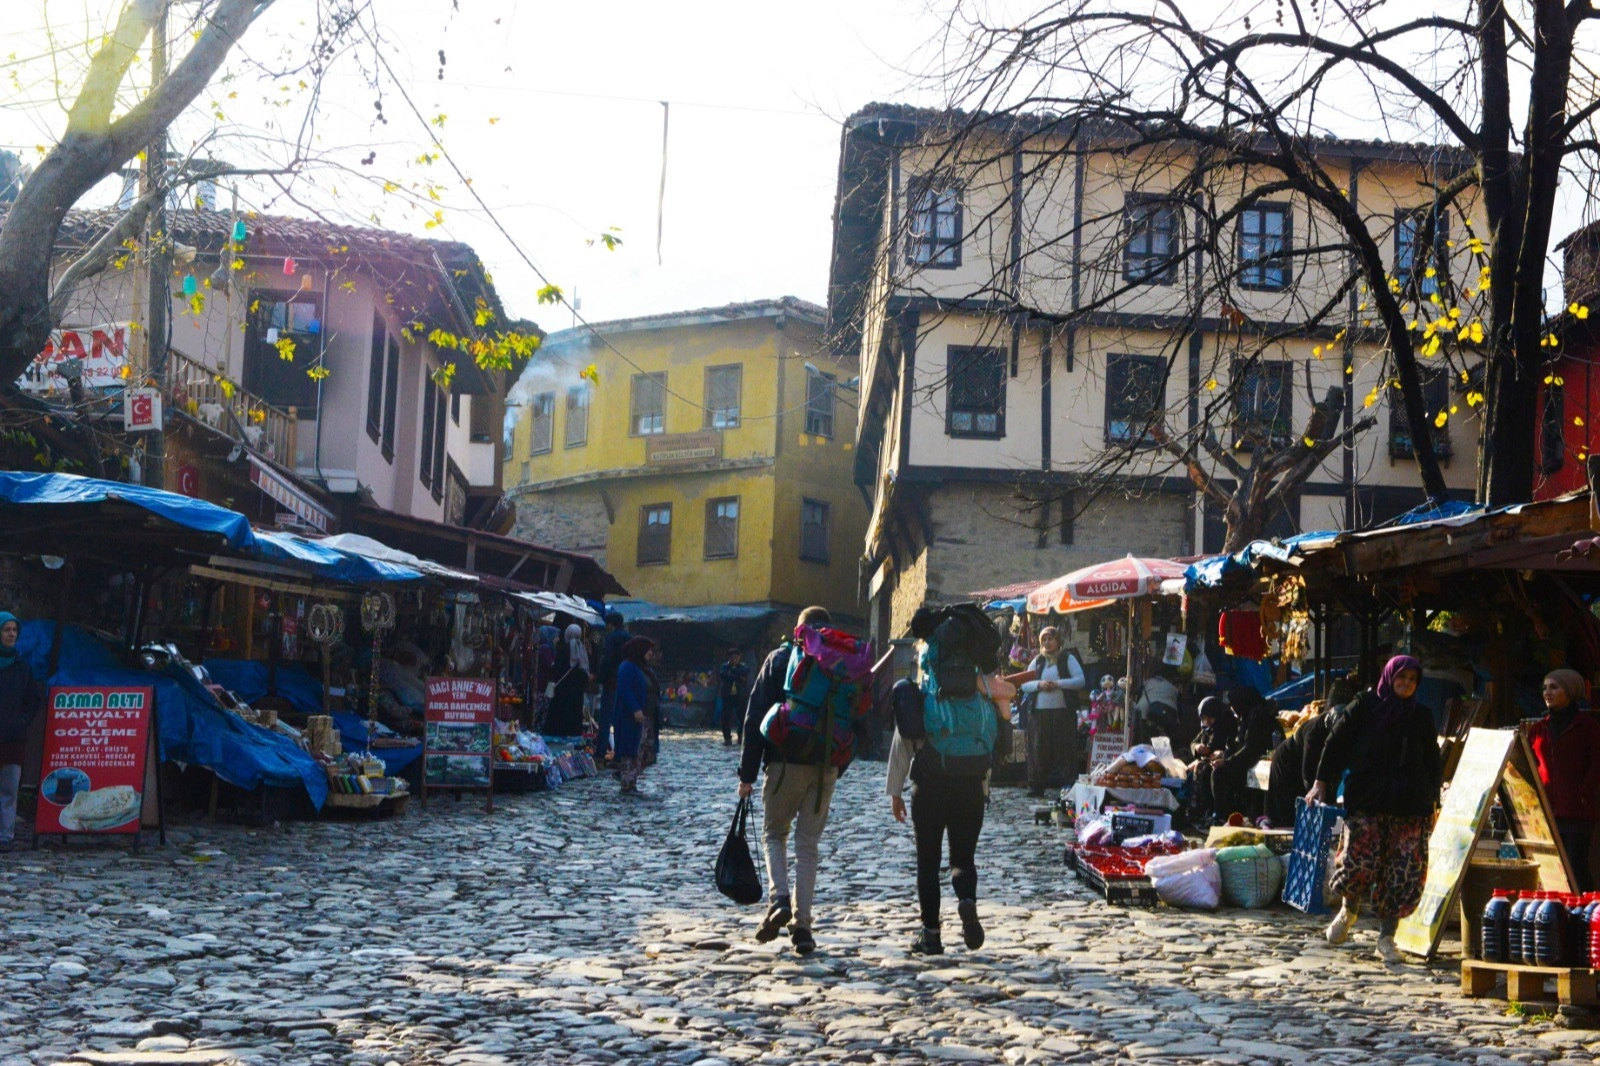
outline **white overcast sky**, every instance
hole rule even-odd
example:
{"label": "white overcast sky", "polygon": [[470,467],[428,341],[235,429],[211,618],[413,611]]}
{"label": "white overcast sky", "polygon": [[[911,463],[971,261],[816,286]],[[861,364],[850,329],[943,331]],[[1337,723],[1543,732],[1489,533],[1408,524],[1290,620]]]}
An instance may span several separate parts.
{"label": "white overcast sky", "polygon": [[[523,251],[595,321],[791,294],[822,303],[826,290],[841,118],[872,100],[938,103],[914,75],[927,68],[947,0],[809,0],[805,3],[751,3],[746,0],[593,0],[572,4],[511,0],[449,0],[377,0],[394,64],[426,116],[445,114],[442,138]],[[8,13],[31,13],[10,24],[0,60],[0,143],[21,147],[26,158],[61,129],[63,110],[54,98],[52,66],[35,61],[48,23],[61,41],[85,41],[85,25],[101,25],[118,0],[6,0]],[[329,171],[316,171],[319,189],[299,189],[303,201],[355,222],[377,208],[386,226],[468,241],[489,265],[509,310],[555,330],[572,324],[568,312],[535,304],[536,275],[451,181],[443,181],[444,225],[423,231],[424,212],[399,212],[394,199]],[[370,148],[377,160],[360,174],[409,180],[445,173],[413,162],[428,144],[416,121],[391,93],[385,104],[390,125],[372,129],[373,95],[352,72],[331,79],[321,107],[322,145],[351,165]],[[242,78],[217,95],[225,117],[216,154],[240,163],[239,130],[257,128],[265,116],[300,113],[265,109],[260,79]],[[256,60],[302,46],[314,0],[281,0],[242,48]],[[661,263],[655,249],[662,145],[662,99],[671,102]],[[246,186],[245,205],[301,214],[303,209]],[[620,227],[623,246],[613,253],[587,243],[608,227]],[[209,106],[185,119],[188,134],[214,125]],[[1265,0],[1241,0],[1225,10],[1272,9]],[[1195,0],[1184,8],[1199,17],[1221,0]],[[1572,229],[1579,212],[1568,204],[1556,233]],[[1352,117],[1350,134],[1375,135],[1372,124]],[[437,49],[445,49],[444,80],[438,80]]]}

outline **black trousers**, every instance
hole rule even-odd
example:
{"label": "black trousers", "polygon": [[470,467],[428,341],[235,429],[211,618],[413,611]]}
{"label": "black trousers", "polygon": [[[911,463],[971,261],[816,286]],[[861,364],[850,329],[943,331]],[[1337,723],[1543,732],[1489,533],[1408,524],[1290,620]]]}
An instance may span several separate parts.
{"label": "black trousers", "polygon": [[978,879],[975,863],[975,853],[984,818],[986,801],[983,776],[957,777],[940,776],[913,785],[911,811],[916,847],[918,900],[923,928],[938,929],[940,919],[941,892],[940,869],[944,838],[948,837],[951,885],[958,899],[976,899]]}
{"label": "black trousers", "polygon": [[745,701],[738,698],[730,699],[724,696],[721,701],[721,716],[720,725],[725,743],[731,743],[736,739],[740,739],[741,728],[746,709]]}
{"label": "black trousers", "polygon": [[1303,796],[1309,787],[1301,779],[1300,753],[1291,745],[1283,744],[1272,755],[1265,813],[1275,828],[1293,828],[1296,808],[1295,802],[1298,797]]}
{"label": "black trousers", "polygon": [[1593,887],[1590,869],[1590,849],[1594,823],[1562,819],[1557,821],[1556,826],[1578,883],[1576,887],[1581,892],[1592,891]]}
{"label": "black trousers", "polygon": [[1042,710],[1035,707],[1029,713],[1027,723],[1027,767],[1029,788],[1037,792],[1049,787],[1068,787],[1075,782],[1081,769],[1081,757],[1078,740],[1076,712],[1071,707]]}

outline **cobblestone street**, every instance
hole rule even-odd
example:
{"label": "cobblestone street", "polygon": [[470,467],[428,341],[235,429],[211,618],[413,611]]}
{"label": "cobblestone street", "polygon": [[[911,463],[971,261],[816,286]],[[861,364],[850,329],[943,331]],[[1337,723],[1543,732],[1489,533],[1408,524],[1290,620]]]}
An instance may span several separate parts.
{"label": "cobblestone street", "polygon": [[927,961],[906,953],[915,925],[910,831],[889,819],[880,764],[860,763],[844,778],[834,803],[817,903],[818,954],[799,960],[784,939],[759,947],[750,936],[760,908],[734,909],[712,891],[709,872],[733,805],[735,755],[708,735],[669,736],[645,801],[622,801],[610,779],[573,782],[552,793],[505,797],[493,817],[445,799],[396,821],[292,824],[257,830],[197,823],[178,827],[168,850],[81,848],[0,855],[0,1062],[297,1063],[1095,1062],[1362,1063],[1593,1062],[1600,1035],[1508,1014],[1504,1001],[1462,999],[1454,965],[1385,968],[1371,955],[1375,930],[1361,928],[1349,949],[1329,949],[1313,921],[1289,910],[1205,914],[1108,908],[1062,872],[1059,829],[1035,825],[1024,791],[997,789],[980,850],[987,947],[967,954],[949,908],[945,957]]}

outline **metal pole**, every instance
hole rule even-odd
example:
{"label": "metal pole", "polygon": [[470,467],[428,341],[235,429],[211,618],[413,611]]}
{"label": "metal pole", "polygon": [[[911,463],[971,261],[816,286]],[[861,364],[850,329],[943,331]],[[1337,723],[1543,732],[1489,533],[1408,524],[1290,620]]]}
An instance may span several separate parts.
{"label": "metal pole", "polygon": [[[158,387],[164,384],[166,364],[170,307],[170,280],[171,264],[170,239],[167,231],[166,194],[164,190],[154,203],[147,220],[148,282],[148,304],[146,322],[148,373]],[[142,169],[141,190],[146,194],[163,187],[166,181],[168,143],[164,126],[147,147]],[[163,2],[152,32],[152,91],[167,77],[168,56],[167,45],[168,3]],[[146,485],[158,488],[164,487],[164,434],[164,430],[149,435],[142,479]]]}

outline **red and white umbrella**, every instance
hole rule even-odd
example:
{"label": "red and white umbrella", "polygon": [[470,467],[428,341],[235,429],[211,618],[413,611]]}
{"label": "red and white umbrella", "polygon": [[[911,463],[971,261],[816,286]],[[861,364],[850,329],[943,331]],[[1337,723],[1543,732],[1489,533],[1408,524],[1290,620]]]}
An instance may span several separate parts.
{"label": "red and white umbrella", "polygon": [[1114,601],[1148,595],[1158,591],[1163,581],[1184,576],[1187,567],[1166,559],[1130,557],[1087,566],[1044,584],[1028,595],[1027,606],[1031,613],[1067,613],[1101,607]]}

